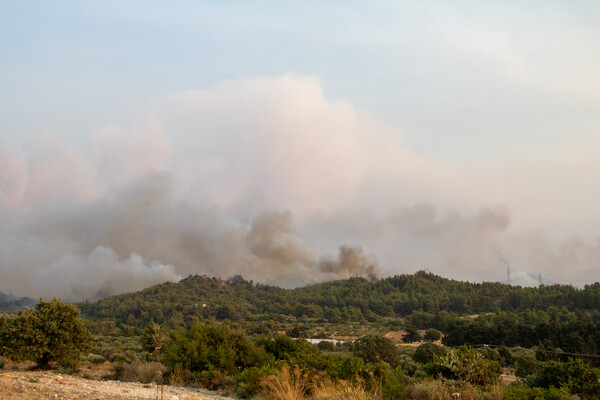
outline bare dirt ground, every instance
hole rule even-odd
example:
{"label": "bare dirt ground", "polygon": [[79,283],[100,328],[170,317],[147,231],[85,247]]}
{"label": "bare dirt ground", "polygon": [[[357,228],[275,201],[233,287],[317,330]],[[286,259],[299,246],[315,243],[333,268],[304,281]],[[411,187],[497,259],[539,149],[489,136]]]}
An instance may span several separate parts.
{"label": "bare dirt ground", "polygon": [[220,395],[200,389],[178,387],[165,385],[163,393],[161,398],[161,388],[155,384],[147,384],[112,381],[98,381],[67,375],[63,375],[50,371],[22,371],[0,370],[0,400],[53,400],[57,399],[68,400],[134,400],[143,399],[152,400],[156,399],[173,400],[231,400],[232,398]]}

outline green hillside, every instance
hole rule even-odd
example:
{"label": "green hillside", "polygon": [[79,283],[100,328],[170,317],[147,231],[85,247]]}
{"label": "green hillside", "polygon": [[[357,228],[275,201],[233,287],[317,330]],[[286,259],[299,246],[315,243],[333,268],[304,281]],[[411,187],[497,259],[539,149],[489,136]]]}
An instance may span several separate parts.
{"label": "green hillside", "polygon": [[374,322],[383,319],[406,317],[415,311],[430,313],[446,312],[461,315],[487,313],[499,310],[509,311],[546,310],[551,307],[564,307],[568,310],[600,310],[600,284],[588,285],[583,290],[567,285],[542,286],[538,288],[526,288],[499,283],[474,283],[455,281],[421,271],[411,275],[399,275],[372,282],[362,278],[357,278],[321,283],[295,289],[285,289],[246,281],[239,276],[226,280],[197,275],[186,278],[177,283],[165,283],[133,293],[124,294],[103,299],[93,303],[85,302],[78,304],[84,316],[95,319],[110,319],[118,323],[141,327],[153,322],[174,327],[184,325],[188,326],[198,321],[207,320],[253,321],[280,320],[296,321],[309,319],[322,322],[336,323],[345,322]]}

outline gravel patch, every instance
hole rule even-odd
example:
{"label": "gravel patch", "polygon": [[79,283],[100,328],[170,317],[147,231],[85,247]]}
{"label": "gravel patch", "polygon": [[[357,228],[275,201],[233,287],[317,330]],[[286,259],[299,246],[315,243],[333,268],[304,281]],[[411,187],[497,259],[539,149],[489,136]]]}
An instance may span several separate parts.
{"label": "gravel patch", "polygon": [[[68,400],[132,400],[136,399],[152,400],[161,399],[161,388],[155,384],[147,384],[113,381],[99,381],[64,375],[49,371],[0,371],[0,400],[53,400],[57,399]],[[165,385],[163,389],[162,399],[167,400],[232,400],[234,399],[201,389],[177,387]]]}

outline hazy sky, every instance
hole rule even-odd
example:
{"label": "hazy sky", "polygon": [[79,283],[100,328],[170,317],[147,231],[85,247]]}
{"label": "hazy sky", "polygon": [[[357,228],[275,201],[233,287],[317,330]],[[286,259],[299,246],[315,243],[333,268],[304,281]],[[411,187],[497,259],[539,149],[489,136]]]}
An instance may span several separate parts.
{"label": "hazy sky", "polygon": [[287,286],[354,275],[409,273],[425,268],[447,277],[471,280],[505,280],[508,265],[515,282],[536,283],[539,272],[546,282],[585,284],[600,280],[600,5],[595,1],[372,1],[368,2],[154,1],[0,1],[0,291],[21,295],[83,298],[131,290],[198,272],[225,278],[238,272],[250,279]]}

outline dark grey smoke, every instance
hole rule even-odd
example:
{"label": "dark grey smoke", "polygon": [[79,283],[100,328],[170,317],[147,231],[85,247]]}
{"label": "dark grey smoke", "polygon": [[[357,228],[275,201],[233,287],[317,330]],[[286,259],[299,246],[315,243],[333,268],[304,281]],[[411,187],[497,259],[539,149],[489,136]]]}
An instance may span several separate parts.
{"label": "dark grey smoke", "polygon": [[339,247],[339,253],[337,259],[333,259],[325,257],[319,263],[319,267],[320,271],[330,274],[337,278],[346,278],[358,276],[367,278],[373,281],[381,277],[381,273],[378,268],[376,257],[366,257],[363,253],[361,246],[351,247],[343,245]]}

